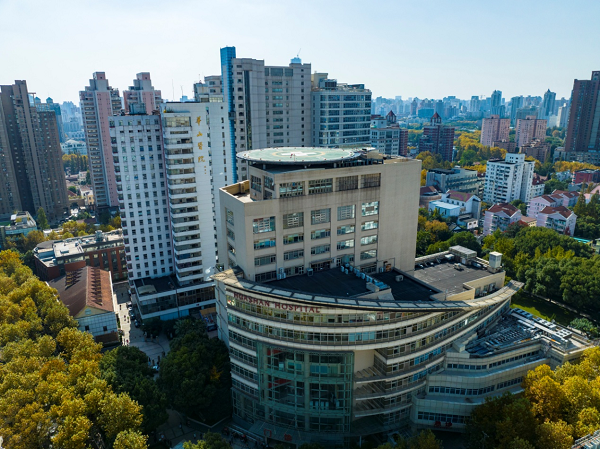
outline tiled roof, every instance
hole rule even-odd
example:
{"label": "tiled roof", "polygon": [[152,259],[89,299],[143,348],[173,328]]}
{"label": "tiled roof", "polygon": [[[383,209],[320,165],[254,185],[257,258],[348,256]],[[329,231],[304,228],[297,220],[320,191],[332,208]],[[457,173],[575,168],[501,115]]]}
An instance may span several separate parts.
{"label": "tiled roof", "polygon": [[508,203],[497,203],[488,209],[489,212],[496,213],[503,212],[507,214],[508,216],[512,216],[517,212],[520,210],[516,207]]}
{"label": "tiled roof", "polygon": [[547,206],[543,209],[539,212],[539,213],[547,215],[551,215],[552,214],[557,213],[564,217],[565,218],[569,218],[573,213],[572,211],[567,208],[563,206],[553,207]]}
{"label": "tiled roof", "polygon": [[470,198],[474,196],[473,194],[462,192],[451,190],[449,190],[445,193],[447,193],[449,199],[453,199],[459,201],[465,202],[469,200]]}
{"label": "tiled roof", "polygon": [[432,186],[424,186],[420,188],[420,195],[432,195],[438,192],[436,188]]}
{"label": "tiled roof", "polygon": [[68,272],[63,276],[49,282],[49,285],[57,290],[61,300],[68,308],[71,316],[75,316],[81,312],[86,306],[111,312],[114,310],[111,292],[111,278],[109,272],[96,267],[91,267],[87,266],[78,270]]}

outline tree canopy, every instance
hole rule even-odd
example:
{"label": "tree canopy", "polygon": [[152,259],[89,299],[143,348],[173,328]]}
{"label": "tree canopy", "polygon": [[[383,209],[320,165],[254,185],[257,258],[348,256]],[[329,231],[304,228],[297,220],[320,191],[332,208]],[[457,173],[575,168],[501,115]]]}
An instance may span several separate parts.
{"label": "tree canopy", "polygon": [[[3,250],[0,254],[0,434],[4,439],[3,445],[7,449],[28,449],[36,447],[57,447],[71,449],[89,448],[92,440],[102,439],[110,447],[141,449],[146,447],[145,441],[139,432],[142,417],[140,406],[126,394],[115,392],[100,375],[101,345],[94,342],[92,335],[78,330],[75,320],[71,318],[67,309],[56,297],[56,291],[35,277],[30,270],[22,264],[17,253]],[[126,440],[132,444],[124,445]]]}

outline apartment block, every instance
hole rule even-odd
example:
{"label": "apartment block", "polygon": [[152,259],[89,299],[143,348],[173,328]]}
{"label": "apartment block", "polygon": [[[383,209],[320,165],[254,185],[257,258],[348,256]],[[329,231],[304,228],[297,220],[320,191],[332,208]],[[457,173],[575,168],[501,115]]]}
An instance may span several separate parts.
{"label": "apartment block", "polygon": [[488,161],[485,178],[483,201],[489,204],[500,203],[509,203],[514,200],[519,199],[527,203],[531,197],[531,192],[534,170],[534,162],[525,161],[525,154],[517,154],[507,153],[504,160],[492,160]]}
{"label": "apartment block", "polygon": [[524,119],[517,119],[516,124],[516,142],[518,147],[521,147],[529,143],[535,139],[545,140],[547,125],[547,120],[543,119],[538,119],[533,116],[528,116]]}
{"label": "apartment block", "polygon": [[328,73],[313,73],[312,78],[312,141],[314,146],[334,148],[339,147],[356,147],[367,146],[371,139],[371,119],[370,115],[371,105],[371,91],[365,88],[363,84],[353,84],[339,83],[334,79],[329,79]]}
{"label": "apartment block", "polygon": [[390,126],[385,118],[382,125],[381,121],[377,121],[371,120],[370,139],[370,145],[381,153],[391,156],[406,156],[408,151],[408,129],[396,126]]}
{"label": "apartment block", "polygon": [[50,222],[58,221],[68,208],[67,190],[62,163],[62,154],[56,116],[54,110],[38,110],[30,101],[30,94],[25,80],[18,80],[12,85],[0,85],[0,170],[2,177],[0,184],[0,216],[8,218],[16,211],[26,211],[34,216],[42,206]]}
{"label": "apartment block", "polygon": [[492,146],[494,141],[499,141],[508,140],[509,138],[510,119],[500,118],[500,115],[492,115],[488,118],[484,118],[482,121],[482,127],[480,141],[481,145]]}
{"label": "apartment block", "polygon": [[428,151],[434,154],[441,154],[443,161],[452,161],[453,157],[454,135],[455,128],[450,126],[443,125],[441,117],[436,112],[431,118],[429,125],[424,126],[423,131],[418,145],[419,153],[426,151]]}
{"label": "apartment block", "polygon": [[550,153],[551,145],[543,139],[534,139],[526,144],[520,147],[520,153],[524,154],[528,157],[532,157],[537,160],[543,163],[547,160],[546,159]]}
{"label": "apartment block", "polygon": [[109,122],[110,117],[120,114],[122,107],[121,99],[118,89],[113,89],[109,84],[104,72],[95,72],[89,84],[84,90],[79,92],[80,102],[82,111],[83,125],[88,153],[88,164],[97,209],[118,208],[118,194],[116,188],[115,170],[110,137]]}
{"label": "apartment block", "polygon": [[127,113],[145,114],[149,114],[159,109],[159,105],[162,101],[161,92],[160,90],[155,90],[152,84],[150,74],[149,72],[142,72],[137,74],[132,86],[130,86],[128,90],[123,90],[123,98],[124,108]]}
{"label": "apartment block", "polygon": [[563,206],[553,207],[547,206],[538,212],[536,226],[552,229],[558,232],[558,233],[568,235],[572,237],[574,234],[577,216],[574,212]]}
{"label": "apartment block", "polygon": [[509,225],[518,222],[522,217],[520,210],[516,207],[508,203],[497,203],[485,211],[484,218],[483,235],[486,236],[493,233],[497,230],[506,231]]}
{"label": "apartment block", "polygon": [[428,170],[426,178],[426,186],[432,186],[441,192],[445,192],[451,190],[463,192],[471,194],[479,195],[483,185],[482,181],[478,176],[476,170],[471,170],[458,167],[454,167],[451,169],[434,169]]}

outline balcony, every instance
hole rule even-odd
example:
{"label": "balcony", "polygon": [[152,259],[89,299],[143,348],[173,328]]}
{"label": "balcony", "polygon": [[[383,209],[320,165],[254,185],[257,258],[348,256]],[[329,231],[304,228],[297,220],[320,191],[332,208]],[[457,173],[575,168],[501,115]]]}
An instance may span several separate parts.
{"label": "balcony", "polygon": [[175,237],[174,236],[175,247],[179,244],[193,244],[200,243],[201,239],[199,234],[193,234],[189,235],[179,235]]}
{"label": "balcony", "polygon": [[[177,259],[179,255],[181,255],[199,250],[202,246],[198,243],[193,243],[195,244],[179,245],[175,245],[173,249],[176,257]],[[201,255],[201,251],[199,254]]]}

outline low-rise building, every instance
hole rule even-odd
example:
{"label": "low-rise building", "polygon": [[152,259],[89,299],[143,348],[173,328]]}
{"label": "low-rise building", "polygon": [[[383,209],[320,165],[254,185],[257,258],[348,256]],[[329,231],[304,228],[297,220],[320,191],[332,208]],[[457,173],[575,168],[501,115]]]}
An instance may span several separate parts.
{"label": "low-rise building", "polygon": [[46,281],[55,279],[71,271],[75,271],[87,266],[98,267],[111,273],[112,280],[116,282],[127,279],[126,257],[121,229],[105,233],[98,231],[94,235],[42,242],[34,250],[34,255],[36,271],[39,278]]}
{"label": "low-rise building", "polygon": [[520,153],[524,154],[528,157],[532,157],[540,162],[544,163],[551,149],[551,145],[543,140],[539,139],[535,139],[530,142],[520,147]]}
{"label": "low-rise building", "polygon": [[429,209],[429,203],[433,201],[441,200],[441,194],[435,187],[431,186],[424,186],[420,188],[420,196],[419,207],[422,208]]}
{"label": "low-rise building", "polygon": [[542,195],[544,194],[545,186],[545,181],[541,178],[535,175],[532,181],[531,192],[531,198]]}
{"label": "low-rise building", "polygon": [[476,219],[479,219],[481,208],[481,200],[476,196],[472,194],[450,190],[448,192],[444,193],[439,201],[431,201],[429,204],[429,211],[431,212],[437,209],[443,217],[457,217],[460,215],[467,213]]}
{"label": "low-rise building", "polygon": [[537,219],[534,217],[524,216],[520,219],[519,223],[526,227],[536,227],[537,225]]}
{"label": "low-rise building", "polygon": [[85,141],[70,139],[65,142],[61,143],[61,147],[62,153],[66,154],[87,155],[87,147]]}
{"label": "low-rise building", "polygon": [[542,195],[532,198],[528,205],[527,212],[527,216],[537,218],[539,212],[546,207],[557,207],[561,206],[567,208],[575,206],[580,194],[579,192],[571,192],[556,190],[550,194]]}
{"label": "low-rise building", "polygon": [[576,170],[573,174],[572,181],[575,184],[585,183],[587,184],[592,183],[596,183],[600,182],[600,170],[588,169],[584,169],[580,170]]}
{"label": "low-rise building", "polygon": [[516,142],[511,141],[506,139],[501,139],[503,140],[492,142],[492,147],[496,147],[501,148],[505,150],[509,153],[515,153],[516,151]]}
{"label": "low-rise building", "polygon": [[0,248],[6,248],[6,238],[14,238],[20,235],[24,237],[28,235],[31,231],[37,230],[37,224],[29,212],[25,211],[23,212],[19,212],[10,216],[10,222],[3,226],[0,226]]}
{"label": "low-rise building", "polygon": [[563,171],[557,172],[554,174],[557,180],[562,182],[567,181],[571,181],[573,176],[570,170],[567,170]]}
{"label": "low-rise building", "polygon": [[539,211],[537,215],[537,226],[552,229],[562,234],[568,235],[572,237],[574,234],[577,216],[574,212],[563,206],[554,207],[548,206]]}
{"label": "low-rise building", "polygon": [[113,301],[113,292],[110,272],[94,267],[87,266],[77,270],[68,272],[62,276],[47,283],[52,287],[56,289],[60,299],[68,309],[71,316],[76,319],[79,325],[79,330],[91,333],[97,342],[101,342],[105,344],[118,343],[119,341],[117,321]]}
{"label": "low-rise building", "polygon": [[493,233],[498,229],[505,232],[510,224],[518,222],[522,217],[521,211],[516,207],[509,203],[498,203],[489,208],[485,213],[483,235],[486,236]]}
{"label": "low-rise building", "polygon": [[483,184],[484,180],[478,177],[478,172],[475,170],[466,169],[458,167],[454,167],[451,169],[434,169],[428,170],[426,178],[426,186],[432,186],[441,192],[445,192],[449,190],[453,190],[473,194],[478,195]]}

